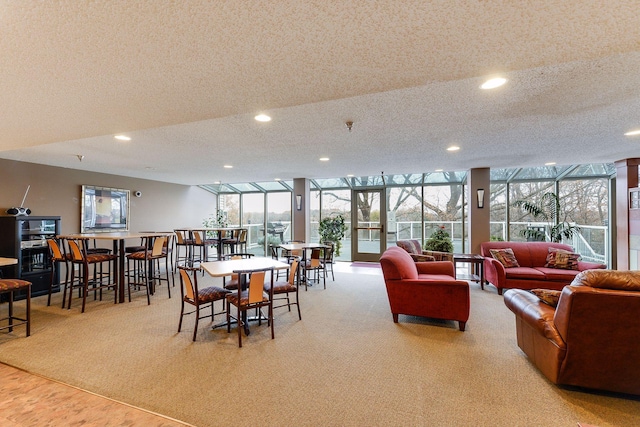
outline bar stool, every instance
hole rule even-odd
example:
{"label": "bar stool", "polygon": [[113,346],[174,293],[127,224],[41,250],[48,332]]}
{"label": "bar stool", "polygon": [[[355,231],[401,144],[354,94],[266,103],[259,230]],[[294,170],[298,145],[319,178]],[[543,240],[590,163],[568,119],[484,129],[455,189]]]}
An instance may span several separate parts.
{"label": "bar stool", "polygon": [[[9,325],[0,327],[0,330],[9,329],[9,332],[13,332],[14,327],[24,324],[26,327],[26,337],[30,336],[30,327],[31,323],[30,319],[31,313],[31,282],[18,279],[0,279],[0,294],[9,293],[8,310],[8,317],[0,319],[0,321],[8,320]],[[26,313],[25,318],[14,316],[14,309],[13,305],[14,301],[14,292],[23,291],[21,290],[26,290]]]}
{"label": "bar stool", "polygon": [[[114,254],[105,253],[89,254],[86,251],[87,239],[78,240],[71,239],[67,240],[72,266],[77,265],[80,267],[80,272],[77,285],[75,282],[75,268],[72,268],[69,297],[67,308],[70,309],[74,287],[81,288],[83,300],[81,313],[85,313],[86,299],[87,295],[90,290],[94,290],[94,300],[97,296],[96,294],[99,290],[100,300],[102,299],[102,293],[103,289],[114,289],[114,303],[117,303],[117,286],[115,276],[112,280],[111,273],[112,270],[110,264],[117,262],[118,256]],[[98,276],[94,275],[93,280],[89,282],[89,265],[95,265],[105,263],[109,264],[106,280],[105,284],[102,272]],[[94,273],[98,269],[94,268]],[[90,282],[93,286],[89,287]]]}
{"label": "bar stool", "polygon": [[56,271],[60,272],[61,267],[64,263],[65,271],[65,279],[63,283],[64,288],[63,293],[62,308],[64,308],[66,297],[67,287],[69,283],[69,264],[70,256],[67,255],[64,250],[64,245],[62,240],[56,241],[56,239],[47,239],[47,243],[49,247],[50,253],[51,271],[48,295],[47,306],[50,306],[52,293],[54,284],[55,274]]}
{"label": "bar stool", "polygon": [[[175,242],[176,251],[175,252],[175,267],[173,271],[182,264],[184,266],[192,266],[192,256],[191,256],[193,248],[193,240],[186,238],[185,233],[184,235],[185,230],[180,230],[176,229],[174,231],[176,239]],[[184,249],[184,253],[185,254],[181,255],[181,249]]]}
{"label": "bar stool", "polygon": [[[137,252],[127,255],[128,263],[128,294],[129,302],[131,302],[131,286],[139,287],[142,286],[146,288],[146,292],[148,305],[150,305],[150,294],[154,294],[155,290],[154,281],[167,281],[168,295],[171,299],[171,286],[169,282],[169,268],[168,257],[166,246],[168,239],[165,235],[161,237],[145,237],[145,250]],[[165,277],[163,278],[160,271],[160,260],[165,259]],[[153,265],[157,260],[157,268]],[[131,262],[135,263],[131,269]],[[153,240],[153,245],[150,244],[150,240]]]}

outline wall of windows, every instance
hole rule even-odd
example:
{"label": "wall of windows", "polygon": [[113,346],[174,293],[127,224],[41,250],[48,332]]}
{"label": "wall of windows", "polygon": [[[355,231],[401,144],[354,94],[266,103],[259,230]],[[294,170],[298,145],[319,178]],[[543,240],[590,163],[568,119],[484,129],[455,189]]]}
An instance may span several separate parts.
{"label": "wall of windows", "polygon": [[[525,240],[522,231],[532,227],[548,227],[548,223],[535,218],[512,204],[517,200],[539,201],[544,193],[553,192],[559,195],[564,211],[562,219],[580,227],[580,234],[569,243],[586,259],[609,263],[610,181],[616,172],[612,164],[594,164],[560,167],[552,166],[510,169],[492,169],[488,204],[490,208],[490,235],[492,240]],[[311,180],[310,207],[310,241],[319,242],[318,223],[323,217],[342,214],[349,224],[340,259],[349,260],[351,251],[351,189],[366,188],[384,188],[387,202],[387,246],[393,246],[399,239],[416,239],[423,243],[438,227],[444,227],[452,237],[455,252],[465,252],[467,236],[466,172],[433,172],[433,173]],[[257,253],[263,254],[269,242],[291,240],[291,183],[250,183],[205,188],[217,192],[220,209],[226,213],[230,224],[251,227],[250,246]],[[366,202],[358,205],[359,217],[366,218]],[[284,232],[269,232],[285,228]]]}

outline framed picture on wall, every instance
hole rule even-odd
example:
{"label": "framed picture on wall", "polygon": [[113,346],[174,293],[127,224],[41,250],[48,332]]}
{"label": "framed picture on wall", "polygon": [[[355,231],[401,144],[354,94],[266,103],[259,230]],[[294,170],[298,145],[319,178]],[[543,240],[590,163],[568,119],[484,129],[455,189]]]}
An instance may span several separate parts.
{"label": "framed picture on wall", "polygon": [[84,185],[82,187],[81,220],[81,233],[129,231],[129,212],[130,190]]}

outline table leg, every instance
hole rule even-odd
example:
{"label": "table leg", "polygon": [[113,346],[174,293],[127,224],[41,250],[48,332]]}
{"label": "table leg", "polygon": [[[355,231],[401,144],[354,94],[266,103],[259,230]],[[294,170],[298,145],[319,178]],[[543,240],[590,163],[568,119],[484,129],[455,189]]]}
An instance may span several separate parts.
{"label": "table leg", "polygon": [[119,240],[114,240],[113,247],[114,254],[118,254],[118,261],[116,265],[115,277],[117,277],[118,283],[117,282],[118,303],[125,303],[125,261],[126,257],[125,254],[125,250],[124,239]]}

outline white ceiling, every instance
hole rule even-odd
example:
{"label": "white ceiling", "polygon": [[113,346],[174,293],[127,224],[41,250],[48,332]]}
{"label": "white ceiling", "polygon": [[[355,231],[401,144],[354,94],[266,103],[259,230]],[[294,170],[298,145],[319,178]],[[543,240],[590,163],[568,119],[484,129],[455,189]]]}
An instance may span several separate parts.
{"label": "white ceiling", "polygon": [[[25,0],[0,2],[0,158],[184,184],[206,184],[285,179],[424,172],[489,167],[539,166],[552,161],[559,165],[611,161],[640,156],[640,137],[624,137],[626,131],[640,128],[640,7],[639,1],[561,0],[515,2],[510,0],[368,1],[319,0],[235,1]],[[509,78],[507,85],[492,91],[481,91],[478,85],[494,74]],[[274,117],[270,123],[257,123],[253,117],[262,111]],[[114,134],[127,134],[133,140],[125,143],[113,139]],[[450,144],[462,147],[456,154],[445,151]],[[352,133],[344,124],[354,121]]]}

